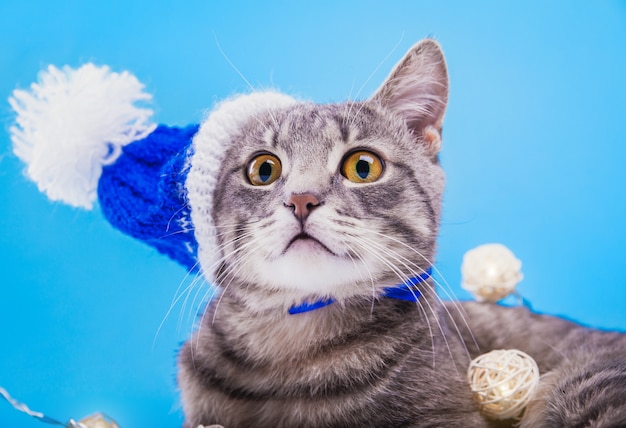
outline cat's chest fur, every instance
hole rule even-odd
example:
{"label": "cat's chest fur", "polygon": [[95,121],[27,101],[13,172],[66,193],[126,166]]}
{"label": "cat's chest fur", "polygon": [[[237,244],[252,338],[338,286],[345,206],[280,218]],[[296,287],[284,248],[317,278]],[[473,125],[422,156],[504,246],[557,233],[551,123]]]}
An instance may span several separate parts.
{"label": "cat's chest fur", "polygon": [[[193,389],[197,400],[186,413],[189,421],[218,421],[225,426],[428,426],[438,421],[443,410],[451,422],[475,418],[477,423],[483,423],[482,417],[476,414],[463,377],[452,362],[454,358],[464,361],[463,348],[456,342],[446,344],[443,336],[451,336],[447,326],[439,324],[439,334],[429,331],[429,324],[441,323],[433,316],[427,320],[413,302],[388,300],[376,302],[374,311],[369,307],[328,307],[311,313],[294,315],[274,314],[254,314],[244,311],[226,297],[216,319],[212,320],[209,312],[203,328],[188,342],[181,355],[184,368],[180,375],[187,390]],[[204,414],[195,416],[192,409],[204,409]]]}

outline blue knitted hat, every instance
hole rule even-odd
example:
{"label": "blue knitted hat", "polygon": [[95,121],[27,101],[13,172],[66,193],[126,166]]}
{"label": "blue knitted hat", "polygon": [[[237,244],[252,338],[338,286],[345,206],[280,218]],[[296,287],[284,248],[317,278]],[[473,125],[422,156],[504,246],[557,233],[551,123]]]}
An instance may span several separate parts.
{"label": "blue knitted hat", "polygon": [[190,269],[197,267],[197,245],[191,225],[190,209],[188,205],[184,185],[187,173],[192,139],[198,129],[198,125],[192,125],[185,128],[174,128],[159,126],[148,136],[124,147],[121,156],[112,164],[104,167],[98,183],[98,198],[103,214],[112,225],[131,236],[144,241]]}
{"label": "blue knitted hat", "polygon": [[264,92],[238,96],[216,105],[201,124],[179,128],[149,123],[153,111],[140,105],[151,98],[137,79],[127,72],[115,73],[108,68],[86,64],[78,69],[49,67],[28,90],[15,90],[9,101],[17,115],[11,134],[15,154],[27,164],[26,173],[51,200],[59,200],[74,206],[90,209],[97,198],[104,215],[111,224],[123,232],[147,243],[191,270],[201,269],[210,282],[221,259],[212,216],[213,195],[222,159],[241,126],[252,117],[265,110],[289,105],[295,102],[291,97],[274,92]]}

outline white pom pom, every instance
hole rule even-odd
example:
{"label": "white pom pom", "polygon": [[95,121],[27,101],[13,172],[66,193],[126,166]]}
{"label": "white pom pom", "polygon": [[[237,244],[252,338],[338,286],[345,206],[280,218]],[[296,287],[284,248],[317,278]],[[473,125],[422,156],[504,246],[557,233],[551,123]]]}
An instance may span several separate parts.
{"label": "white pom pom", "polygon": [[523,278],[521,271],[521,263],[508,248],[500,244],[485,244],[468,251],[464,256],[462,266],[462,287],[472,293],[478,301],[496,302],[514,292],[516,286]]}
{"label": "white pom pom", "polygon": [[488,416],[495,419],[509,419],[519,417],[532,398],[539,380],[539,370],[533,358],[520,350],[495,350],[478,357],[471,362],[468,371],[468,379],[475,398],[481,409]]}
{"label": "white pom pom", "polygon": [[27,164],[27,174],[51,200],[60,200],[74,206],[91,208],[96,196],[97,185],[103,166],[115,162],[123,146],[133,141],[147,136],[157,126],[149,122],[152,110],[135,106],[136,101],[150,100],[151,96],[143,91],[143,85],[129,72],[114,73],[107,66],[99,67],[92,64],[86,64],[78,69],[50,67],[39,75],[39,83],[33,83],[29,90],[15,90],[9,102],[17,114],[16,123],[10,130],[15,154]]}

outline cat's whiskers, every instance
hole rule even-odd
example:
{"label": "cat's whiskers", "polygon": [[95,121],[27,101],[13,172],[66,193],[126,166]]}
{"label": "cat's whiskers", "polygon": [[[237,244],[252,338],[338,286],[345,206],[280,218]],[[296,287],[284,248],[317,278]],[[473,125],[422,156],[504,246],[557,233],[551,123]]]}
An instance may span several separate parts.
{"label": "cat's whiskers", "polygon": [[[224,239],[224,242],[215,246],[209,255],[212,259],[221,254],[210,266],[204,267],[204,271],[209,273],[218,268],[220,264],[224,262],[227,258],[241,250],[243,246],[235,249],[227,254],[223,253],[225,249],[239,241],[243,240],[254,234],[253,230],[249,230],[247,226],[243,227],[238,224],[237,229],[233,229],[232,225],[227,232],[231,232],[236,234],[235,238],[228,239]],[[222,238],[224,234],[217,235]]]}
{"label": "cat's whiskers", "polygon": [[[362,242],[365,249],[369,251],[372,246],[378,251],[371,253],[376,256],[380,256],[377,252],[381,252],[384,256],[384,261],[400,279],[404,282],[412,275],[425,273],[424,269],[388,246],[384,246],[376,240],[367,238],[370,231],[381,236],[386,237],[386,235],[376,232],[370,228],[363,228],[351,221],[353,227],[362,233],[354,238]],[[436,320],[453,362],[454,360],[447,338],[438,317],[427,298],[425,301]],[[454,326],[464,350],[469,358],[469,354],[461,333],[445,304],[441,304],[445,310]],[[443,303],[434,290],[429,287],[423,287],[431,297]],[[399,262],[411,275],[405,276],[403,271],[397,265]],[[422,260],[427,259],[417,252]],[[437,281],[433,278],[433,282],[437,285]],[[395,262],[389,261],[390,256]]]}
{"label": "cat's whiskers", "polygon": [[201,272],[197,272],[193,279],[187,287],[182,291],[177,299],[176,298],[175,304],[177,304],[184,295],[184,297],[179,312],[177,326],[177,331],[180,331],[182,324],[183,316],[186,310],[189,296],[193,289],[199,288],[198,284],[204,281],[204,277]]}
{"label": "cat's whiskers", "polygon": [[[201,305],[205,302],[212,302],[218,292],[220,293],[213,309],[213,318],[211,323],[214,324],[220,304],[224,295],[230,286],[236,275],[245,264],[252,253],[250,252],[244,252],[244,256],[241,258],[235,258],[233,263],[228,264],[223,271],[220,272],[215,279],[216,284],[212,284],[211,296],[206,301],[209,291],[206,292],[201,301]],[[261,240],[261,238],[257,238],[248,242],[247,242],[241,247],[225,255],[219,263],[231,258],[236,253],[240,252],[248,247],[257,243]],[[198,326],[203,325],[209,311],[204,310],[198,322]],[[195,346],[199,345],[200,338],[198,334],[196,338]],[[230,279],[227,284],[225,281],[230,275]]]}
{"label": "cat's whiskers", "polygon": [[[345,237],[350,237],[351,241],[343,239],[345,247],[349,250],[346,252],[362,279],[366,278],[362,269],[358,269],[356,261],[352,255],[353,254],[360,260],[367,271],[372,287],[372,313],[374,308],[376,293],[374,276],[365,260],[364,251],[376,258],[389,268],[403,283],[411,276],[424,273],[424,269],[408,258],[389,247],[382,244],[372,236],[379,236],[401,245],[419,256],[421,260],[428,261],[418,250],[399,240],[375,231],[370,228],[364,228],[352,221],[347,221],[348,225],[362,232],[360,235],[348,236],[343,232]],[[253,225],[258,227],[270,220],[258,220],[253,223],[244,225],[238,224],[240,233],[232,239],[226,241],[218,247],[220,252],[240,240],[246,240],[244,244],[221,256],[214,267],[226,260],[231,261],[219,275],[217,279],[222,291],[228,289],[249,262],[259,243],[264,242],[266,238],[259,236],[251,240],[247,239],[254,234],[251,229]],[[433,314],[440,332],[452,359],[453,357],[446,332],[440,322],[434,308],[428,299],[424,299],[424,304],[418,299],[418,304],[424,314],[428,312]],[[442,305],[449,317],[464,347],[466,353],[469,354],[459,329],[446,306]],[[434,290],[424,286],[423,294],[435,299],[441,300]],[[430,317],[426,316],[427,321],[434,353],[434,339],[433,328],[430,324]],[[214,323],[223,295],[223,293],[215,304],[213,319]],[[234,225],[230,225],[229,233],[238,232],[232,229]],[[433,279],[435,285],[443,287],[437,280]],[[355,245],[361,250],[358,252]],[[337,234],[342,234],[338,229]]]}
{"label": "cat's whiskers", "polygon": [[[249,237],[254,235],[255,231],[250,228],[251,224],[241,225],[240,223],[235,225],[231,225],[225,233],[218,232],[218,238],[223,239],[223,243],[215,246],[210,254],[212,258],[222,254],[218,259],[211,265],[204,269],[207,272],[212,272],[231,255],[242,249],[242,247],[235,249],[234,252],[227,254],[223,254],[224,250],[228,247],[238,242],[246,239]],[[236,237],[226,239],[224,238],[226,233],[234,233]],[[232,227],[236,225],[236,229]]]}
{"label": "cat's whiskers", "polygon": [[[190,334],[192,335],[194,330],[197,328],[199,329],[201,324],[197,320],[197,310],[195,313],[194,320],[195,322],[190,323]],[[208,287],[208,289],[205,293],[205,297],[209,292],[208,290],[211,290],[211,296],[214,296],[218,289],[217,287],[213,286],[212,287]],[[202,288],[202,284],[209,284],[203,276],[203,280],[196,293],[196,296],[194,296],[194,302],[198,293]],[[194,362],[195,360],[195,346],[191,346],[191,357]],[[196,341],[196,346],[199,342],[198,343],[199,337]],[[205,311],[204,311],[201,318],[204,316]]]}
{"label": "cat's whiskers", "polygon": [[[418,270],[418,273],[422,274],[426,272],[423,268],[416,264],[412,261],[388,247],[384,246],[375,240],[371,240],[365,237],[363,237],[369,244],[393,256],[395,260],[401,262],[404,267],[412,271],[414,268]],[[439,300],[442,304],[441,306],[445,311],[459,338],[462,344],[468,359],[471,360],[470,354],[458,325],[457,324],[449,310],[440,297],[436,292],[435,288],[430,288],[426,287],[426,291],[435,299]],[[437,279],[431,277],[434,284],[441,288],[441,285]],[[462,313],[460,313],[461,316],[466,324],[467,324]]]}
{"label": "cat's whiskers", "polygon": [[[202,314],[205,312],[200,310],[204,302],[208,302],[205,297],[210,293],[213,297],[218,291],[218,287],[214,285],[209,283],[204,276],[197,281],[197,287],[190,304],[189,308],[190,315],[188,315],[187,319],[197,320],[198,314]],[[191,295],[191,290],[185,299],[183,304],[183,308],[181,308],[181,320],[183,312],[187,305],[189,300],[189,296]],[[204,289],[204,292],[199,304],[196,303],[200,294]],[[194,327],[192,321],[191,326],[192,332]]]}
{"label": "cat's whiskers", "polygon": [[346,102],[345,104],[343,116],[347,116],[349,112],[349,108],[350,104],[353,100],[352,95],[354,90],[355,84],[356,83],[354,79],[347,97],[346,98]]}
{"label": "cat's whiskers", "polygon": [[179,213],[185,210],[189,210],[190,213],[191,209],[189,206],[190,205],[185,204],[179,209],[174,212],[170,217],[166,225],[166,232],[168,232],[170,228],[170,226],[172,222]]}
{"label": "cat's whiskers", "polygon": [[[219,51],[226,61],[246,84],[251,92],[255,92],[259,90],[253,86],[240,70],[233,62],[225,52],[221,46],[218,39],[216,34],[214,33],[214,37],[216,45]],[[271,120],[275,126],[276,129],[279,129],[279,125],[274,114],[270,108],[269,115]],[[268,131],[274,132],[273,130],[266,126],[266,124],[255,115],[252,117],[263,126]],[[264,85],[259,85],[261,91],[265,90]]]}
{"label": "cat's whiskers", "polygon": [[[167,319],[182,296],[186,291],[190,287],[192,287],[197,278],[201,275],[199,271],[194,270],[199,264],[197,261],[192,268],[188,270],[186,274],[179,284],[175,292],[169,307],[159,325],[153,339],[153,348],[155,344],[159,334]],[[188,286],[181,292],[183,285],[190,277],[194,271],[194,278]]]}
{"label": "cat's whiskers", "polygon": [[[367,232],[376,234],[376,235],[394,242],[413,252],[429,264],[437,275],[443,280],[443,285],[440,281],[436,280],[436,284],[444,293],[453,305],[455,309],[459,314],[473,342],[477,349],[479,348],[476,340],[466,318],[467,313],[459,303],[459,299],[455,294],[452,288],[436,265],[419,251],[401,240],[384,234],[371,229],[367,229]],[[456,323],[446,307],[446,311],[451,319],[454,323],[459,335],[462,336]]]}
{"label": "cat's whiskers", "polygon": [[[180,234],[182,234],[196,231],[195,227],[186,227],[176,231],[162,234],[163,235],[158,236],[158,239],[164,239]],[[232,229],[235,224],[225,224],[223,225],[213,225],[211,226],[215,229]]]}
{"label": "cat's whiskers", "polygon": [[[367,78],[362,85],[358,89],[354,99],[357,100],[363,90],[379,70],[387,61],[400,45],[404,37],[404,33],[402,33],[399,40],[387,54],[379,63]],[[349,126],[351,127],[354,123],[354,118],[358,117],[359,114],[365,103],[361,103],[361,105],[354,117],[350,122]],[[351,102],[347,104],[351,105],[350,106],[345,116],[347,120],[350,118],[350,114],[352,110],[352,106],[356,103]]]}
{"label": "cat's whiskers", "polygon": [[[215,322],[220,304],[224,295],[242,269],[254,255],[254,248],[260,248],[256,245],[260,242],[264,242],[264,236],[258,236],[244,244],[223,258],[224,260],[229,259],[237,253],[241,253],[243,250],[243,256],[237,257],[225,267],[224,271],[220,272],[216,280],[219,285],[221,292],[213,310],[213,316],[212,323]],[[247,251],[249,247],[253,247],[251,251]],[[230,277],[227,283],[224,282]]]}
{"label": "cat's whiskers", "polygon": [[[248,221],[244,223],[239,222],[228,225],[221,225],[221,229],[226,229],[225,232],[218,231],[218,239],[222,238],[223,242],[221,245],[216,245],[211,254],[211,258],[221,254],[220,258],[207,268],[207,271],[212,272],[222,263],[230,257],[247,248],[251,244],[250,240],[239,247],[228,253],[222,254],[225,249],[240,241],[243,241],[257,233],[254,227],[261,228],[267,223],[271,223],[271,221],[264,219],[259,220]],[[234,234],[234,238],[228,238],[226,234]],[[262,238],[260,236],[257,240]]]}
{"label": "cat's whiskers", "polygon": [[273,129],[256,115],[253,115],[252,118],[253,119],[264,128],[265,132],[273,135],[276,133],[276,129],[279,129],[279,125],[274,115],[271,111],[268,111],[269,115],[273,125],[274,125],[274,129]]}
{"label": "cat's whiskers", "polygon": [[228,223],[223,223],[218,225],[214,225],[215,228],[228,229],[244,230],[248,229],[258,223],[263,221],[265,219],[260,219],[254,220],[246,219],[246,222],[243,223],[240,221]]}
{"label": "cat's whiskers", "polygon": [[[183,290],[183,285],[189,278],[191,274],[199,263],[198,261],[187,273],[177,288],[167,311],[158,328],[155,337],[155,341],[157,335],[172,312],[174,307],[183,299],[178,319],[177,328],[180,329],[188,303],[191,294],[196,287],[197,290],[192,301],[192,307],[195,307],[195,302],[200,291],[203,283],[208,283],[202,271],[196,271],[192,280]],[[215,251],[220,252],[228,245],[238,240],[243,239],[252,234],[252,230],[239,235],[234,239],[224,243],[223,245],[216,246]],[[215,268],[227,258],[232,254],[227,254],[214,263],[210,268]],[[213,283],[209,289],[214,295],[218,289]],[[224,228],[229,227],[232,231],[234,224],[226,225],[219,226]],[[246,231],[247,226],[240,229]],[[197,310],[194,312],[197,314]]]}
{"label": "cat's whiskers", "polygon": [[360,260],[367,271],[370,281],[372,288],[372,299],[371,310],[370,314],[373,315],[375,304],[376,292],[375,281],[374,277],[365,260],[360,253],[355,250],[346,240],[343,240],[343,244],[348,250],[346,253],[353,263],[355,268],[362,280],[366,279],[361,275],[361,271],[358,267],[354,259],[351,254],[352,253]]}
{"label": "cat's whiskers", "polygon": [[187,228],[182,228],[179,230],[162,234],[163,235],[158,236],[158,239],[165,239],[179,234],[183,234],[195,231],[195,227],[191,227]]}
{"label": "cat's whiskers", "polygon": [[[210,292],[211,294],[211,300],[215,295],[219,289],[216,284],[210,284],[202,272],[199,272],[193,282],[183,292],[185,296],[180,310],[179,317],[178,328],[180,329],[189,300],[190,297],[194,288],[196,288],[193,298],[190,305],[190,310],[192,315],[188,315],[187,319],[192,318],[190,317],[196,318],[199,312],[200,312],[198,308],[205,302],[210,301],[210,300],[205,300],[206,295]],[[200,293],[204,288],[205,284],[209,285],[200,303],[197,307],[196,302]],[[225,260],[220,259],[214,263],[216,267]]]}
{"label": "cat's whiskers", "polygon": [[[362,241],[360,237],[352,236],[354,243],[377,259],[389,268],[394,275],[395,275],[404,283],[410,278],[411,274],[406,274],[399,268],[382,255],[372,249],[366,242]],[[414,295],[417,307],[421,310],[424,315],[431,340],[431,344],[433,357],[433,367],[435,364],[435,346],[433,329],[428,315],[422,303],[422,299],[418,299],[416,294],[411,290]],[[438,322],[436,314],[428,301],[425,301],[430,311]],[[438,326],[445,340],[445,334],[442,329],[441,325]],[[417,290],[421,292],[419,288]]]}
{"label": "cat's whiskers", "polygon": [[220,43],[214,31],[213,33],[214,39],[217,47],[219,51],[226,61],[247,85],[251,91],[255,91],[254,87],[238,68],[235,65],[228,56],[222,48]]}

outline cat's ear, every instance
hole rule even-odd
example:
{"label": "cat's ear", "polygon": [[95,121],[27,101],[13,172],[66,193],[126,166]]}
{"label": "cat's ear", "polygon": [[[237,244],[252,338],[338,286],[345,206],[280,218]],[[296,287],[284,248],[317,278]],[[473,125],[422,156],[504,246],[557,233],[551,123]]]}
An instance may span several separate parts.
{"label": "cat's ear", "polygon": [[[438,43],[431,39],[425,39],[411,48],[405,56],[396,66],[388,78],[372,97],[371,101],[379,103],[404,118],[409,128],[417,135],[424,136],[427,140],[439,137],[433,133],[440,134],[448,98],[448,78],[447,69],[443,53]],[[435,145],[440,144],[434,141]]]}

